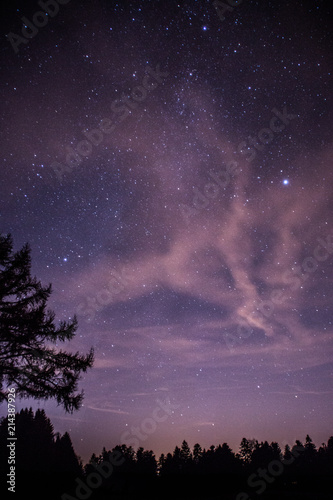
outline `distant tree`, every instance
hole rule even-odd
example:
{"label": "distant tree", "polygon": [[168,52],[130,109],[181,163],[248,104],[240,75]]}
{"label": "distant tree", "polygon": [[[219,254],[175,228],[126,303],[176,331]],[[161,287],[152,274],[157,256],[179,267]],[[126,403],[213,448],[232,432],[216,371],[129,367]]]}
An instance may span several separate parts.
{"label": "distant tree", "polygon": [[254,439],[249,440],[245,438],[243,438],[241,442],[240,447],[239,456],[243,462],[247,464],[251,462],[252,454],[258,444],[258,441]]}
{"label": "distant tree", "polygon": [[268,465],[271,461],[276,460],[280,460],[281,456],[281,452],[279,447],[277,443],[273,443],[269,444],[266,440],[265,442],[257,443],[256,444],[251,456],[251,463],[256,467],[263,467]]}
{"label": "distant tree", "polygon": [[[34,447],[34,456],[36,467],[42,469],[46,468],[49,473],[53,466],[53,459],[50,459],[54,452],[54,428],[49,418],[47,417],[44,409],[37,409],[34,419],[34,424],[30,433],[30,437],[33,442],[32,446]],[[27,429],[25,428],[22,431],[27,434]],[[49,459],[45,460],[47,456]]]}
{"label": "distant tree", "polygon": [[328,448],[329,452],[333,454],[333,436],[331,436],[328,441],[327,446],[327,450]]}
{"label": "distant tree", "polygon": [[237,462],[235,455],[227,443],[223,443],[223,446],[219,445],[215,450],[215,460],[218,466],[218,470],[222,472],[233,472],[236,470]]}
{"label": "distant tree", "polygon": [[135,458],[137,463],[142,461],[143,459],[144,448],[143,447],[139,447],[136,453],[135,454]]}
{"label": "distant tree", "polygon": [[162,453],[159,458],[158,461],[158,469],[160,472],[163,467],[165,463],[166,459],[165,455],[163,454],[165,453]]}
{"label": "distant tree", "polygon": [[303,468],[305,473],[311,474],[312,469],[316,466],[318,451],[317,453],[316,447],[311,438],[307,433],[307,435],[305,441],[304,448],[304,452],[302,455],[301,459]]}
{"label": "distant tree", "polygon": [[141,446],[136,453],[136,472],[140,474],[155,475],[157,471],[157,464],[155,456],[152,450],[144,450]]}
{"label": "distant tree", "polygon": [[311,438],[308,434],[307,434],[305,442],[305,452],[308,454],[313,456],[314,455],[316,451],[316,447]]}
{"label": "distant tree", "polygon": [[333,468],[333,436],[331,436],[328,441],[327,446],[324,442],[318,451],[318,462],[321,474],[324,475],[326,474],[331,476]]}
{"label": "distant tree", "polygon": [[99,464],[99,460],[95,453],[93,453],[90,459],[88,464],[94,464],[92,463]]}
{"label": "distant tree", "polygon": [[280,448],[278,443],[276,442],[271,442],[270,446],[272,451],[272,453],[274,458],[272,459],[281,460],[282,456],[282,453],[281,448]]}
{"label": "distant tree", "polygon": [[211,445],[207,451],[203,454],[203,462],[208,470],[212,471],[212,469],[214,465],[215,459],[214,461],[215,455],[215,445]]}
{"label": "distant tree", "polygon": [[55,470],[64,477],[69,476],[71,477],[80,475],[83,471],[81,459],[75,453],[69,433],[65,431],[65,434],[61,436],[58,434],[55,441],[54,445],[55,465]]}
{"label": "distant tree", "polygon": [[202,449],[199,443],[196,443],[193,448],[193,459],[195,464],[198,464],[200,461],[202,457]]}
{"label": "distant tree", "polygon": [[105,461],[108,461],[109,459],[109,455],[110,451],[107,451],[105,445],[102,450],[102,452],[99,458],[99,463],[101,463]]}
{"label": "distant tree", "polygon": [[30,248],[27,243],[21,250],[14,253],[11,235],[4,236],[0,235],[0,403],[6,399],[8,392],[4,388],[4,383],[8,386],[14,384],[17,396],[44,399],[55,398],[58,404],[62,404],[67,412],[79,409],[83,396],[83,392],[77,394],[77,387],[80,374],[92,366],[94,356],[92,348],[87,355],[74,354],[53,348],[49,345],[73,339],[77,328],[77,320],[75,316],[71,322],[61,321],[58,328],[54,324],[55,315],[51,310],[46,311],[46,304],[51,292],[51,285],[44,287],[30,274],[31,268]]}
{"label": "distant tree", "polygon": [[135,462],[136,464],[135,456],[135,452],[132,446],[128,446],[124,444],[120,445],[118,445],[114,447],[112,451],[119,451],[124,459],[124,462],[121,467],[117,468],[114,468],[114,474],[127,475],[134,472],[135,470]]}
{"label": "distant tree", "polygon": [[189,446],[185,439],[183,440],[180,452],[180,456],[181,460],[184,464],[188,464],[191,462],[192,458],[192,454]]}
{"label": "distant tree", "polygon": [[283,459],[287,461],[289,461],[292,457],[292,455],[290,447],[288,444],[286,444],[284,450],[283,455]]}
{"label": "distant tree", "polygon": [[179,472],[181,471],[182,467],[181,453],[181,449],[177,446],[176,446],[173,453],[172,460],[173,458],[173,463],[174,471],[178,473]]}
{"label": "distant tree", "polygon": [[298,458],[299,452],[300,450],[304,451],[304,446],[300,440],[296,440],[295,443],[292,448],[292,454],[297,456]]}
{"label": "distant tree", "polygon": [[161,476],[168,475],[174,472],[175,472],[174,467],[173,457],[171,453],[169,452],[165,457],[163,454],[163,459],[161,454],[160,461],[160,472]]}

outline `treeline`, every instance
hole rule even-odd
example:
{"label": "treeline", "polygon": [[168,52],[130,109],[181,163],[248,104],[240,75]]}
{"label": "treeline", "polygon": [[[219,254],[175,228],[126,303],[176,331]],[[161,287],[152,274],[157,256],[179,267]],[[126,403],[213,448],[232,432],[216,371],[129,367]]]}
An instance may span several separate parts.
{"label": "treeline", "polygon": [[[84,466],[74,450],[69,434],[56,434],[50,421],[43,410],[34,411],[26,409],[16,414],[16,487],[15,498],[21,500],[29,497],[68,500],[135,499],[138,495],[148,498],[214,499],[250,500],[254,498],[267,499],[287,498],[318,499],[331,498],[331,493],[326,496],[326,491],[332,491],[333,464],[333,436],[318,449],[307,434],[304,443],[296,441],[290,448],[287,444],[282,451],[277,443],[259,442],[253,439],[242,438],[238,453],[233,452],[226,442],[206,449],[197,444],[191,449],[185,440],[171,452],[162,455],[157,459],[152,450],[145,450],[141,447],[136,450],[123,444],[115,446],[112,450],[103,449],[100,455],[93,454],[88,464]],[[3,479],[8,472],[8,449],[6,445],[8,434],[8,418],[3,418],[0,423],[0,454],[1,498],[12,498]]]}
{"label": "treeline", "polygon": [[[286,445],[282,451],[277,443],[260,442],[243,438],[237,454],[225,443],[205,449],[197,443],[191,450],[185,439],[180,447],[176,446],[172,453],[162,454],[157,461],[153,452],[140,448],[135,452],[132,448],[125,445],[117,446],[107,452],[105,448],[98,457],[94,453],[85,468],[85,482],[81,484],[83,492],[89,489],[93,499],[109,499],[118,497],[132,499],[139,493],[150,498],[181,498],[249,500],[253,498],[268,499],[282,498],[318,500],[331,498],[333,475],[333,436],[318,449],[307,434],[304,444],[298,439],[293,446]],[[123,463],[115,465],[110,476],[106,465],[117,452],[123,457]],[[98,489],[93,487],[93,482],[89,480],[89,474],[94,474],[97,470],[103,477],[103,481]]]}
{"label": "treeline", "polygon": [[8,418],[3,418],[0,423],[0,467],[1,485],[0,498],[15,498],[16,500],[28,498],[27,493],[29,492],[36,498],[39,493],[50,491],[50,495],[54,494],[54,498],[61,498],[60,495],[65,489],[70,487],[74,479],[83,473],[82,463],[75,453],[68,432],[62,435],[54,432],[54,428],[50,420],[46,415],[44,410],[37,410],[35,415],[31,408],[22,410],[15,415],[15,463],[15,480],[16,484],[15,493],[11,492],[8,494],[7,476],[9,467],[8,460],[9,455],[8,440]]}

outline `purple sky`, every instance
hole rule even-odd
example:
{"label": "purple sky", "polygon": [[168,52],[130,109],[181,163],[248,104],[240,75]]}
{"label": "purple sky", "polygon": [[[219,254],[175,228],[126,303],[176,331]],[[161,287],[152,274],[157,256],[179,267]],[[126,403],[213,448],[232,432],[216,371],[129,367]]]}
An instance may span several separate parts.
{"label": "purple sky", "polygon": [[1,64],[1,102],[2,110],[0,231],[12,233],[16,250],[28,241],[32,248],[33,275],[54,288],[49,304],[59,320],[78,316],[79,326],[76,338],[67,349],[85,351],[94,345],[96,360],[79,385],[85,392],[84,408],[70,416],[52,402],[21,401],[16,407],[44,407],[58,432],[70,432],[76,452],[84,459],[122,442],[154,450],[156,454],[170,451],[185,438],[191,447],[198,441],[203,447],[226,442],[236,451],[243,437],[291,444],[309,433],[317,447],[332,434],[332,358],[333,336],[332,273],[333,251],[332,204],[332,156],[331,9],[322,2],[266,2],[264,7],[247,0],[223,14],[215,10],[212,1],[171,2],[153,1],[124,2],[102,1],[82,6],[71,0],[32,38],[14,50],[5,34],[21,32],[21,16],[31,19],[40,8],[36,2],[18,2],[2,14]]}

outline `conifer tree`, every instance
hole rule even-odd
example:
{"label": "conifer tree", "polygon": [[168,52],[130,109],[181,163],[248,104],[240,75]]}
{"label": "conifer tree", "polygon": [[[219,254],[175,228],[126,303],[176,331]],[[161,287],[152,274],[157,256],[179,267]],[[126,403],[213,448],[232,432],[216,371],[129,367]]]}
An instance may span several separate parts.
{"label": "conifer tree", "polygon": [[75,315],[71,321],[60,321],[58,328],[54,325],[55,313],[46,309],[46,304],[51,292],[51,285],[44,288],[38,280],[31,276],[31,265],[30,248],[27,243],[21,250],[13,253],[13,243],[11,235],[4,236],[0,234],[0,402],[4,401],[7,396],[6,386],[15,385],[17,396],[44,399],[55,398],[58,404],[62,404],[67,412],[72,412],[80,407],[84,392],[77,393],[77,387],[80,374],[92,366],[94,356],[92,348],[87,355],[73,354],[53,347],[54,344],[71,340],[74,336],[77,329],[77,320]]}

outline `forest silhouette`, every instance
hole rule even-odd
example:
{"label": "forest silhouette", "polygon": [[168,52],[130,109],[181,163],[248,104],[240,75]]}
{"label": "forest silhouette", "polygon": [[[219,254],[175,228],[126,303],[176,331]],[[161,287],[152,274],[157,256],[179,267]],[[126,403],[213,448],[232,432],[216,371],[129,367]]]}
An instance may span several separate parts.
{"label": "forest silhouette", "polygon": [[[185,440],[171,451],[156,458],[152,450],[145,450],[141,447],[136,450],[124,444],[120,444],[109,450],[104,447],[99,455],[93,453],[88,463],[84,465],[74,450],[70,436],[66,431],[62,436],[55,432],[52,423],[43,410],[38,409],[35,414],[31,408],[22,410],[16,414],[16,485],[15,498],[22,499],[29,497],[65,500],[79,500],[133,499],[141,496],[145,498],[214,499],[246,500],[256,498],[263,499],[332,499],[331,490],[333,463],[333,435],[317,449],[308,434],[303,443],[297,440],[290,448],[287,444],[282,451],[278,443],[242,438],[237,454],[225,443],[205,449],[197,443],[191,449]],[[0,421],[0,472],[3,479],[8,473],[8,452],[7,443],[8,417]],[[14,498],[13,493],[8,493],[8,484],[2,481],[1,498]]]}

